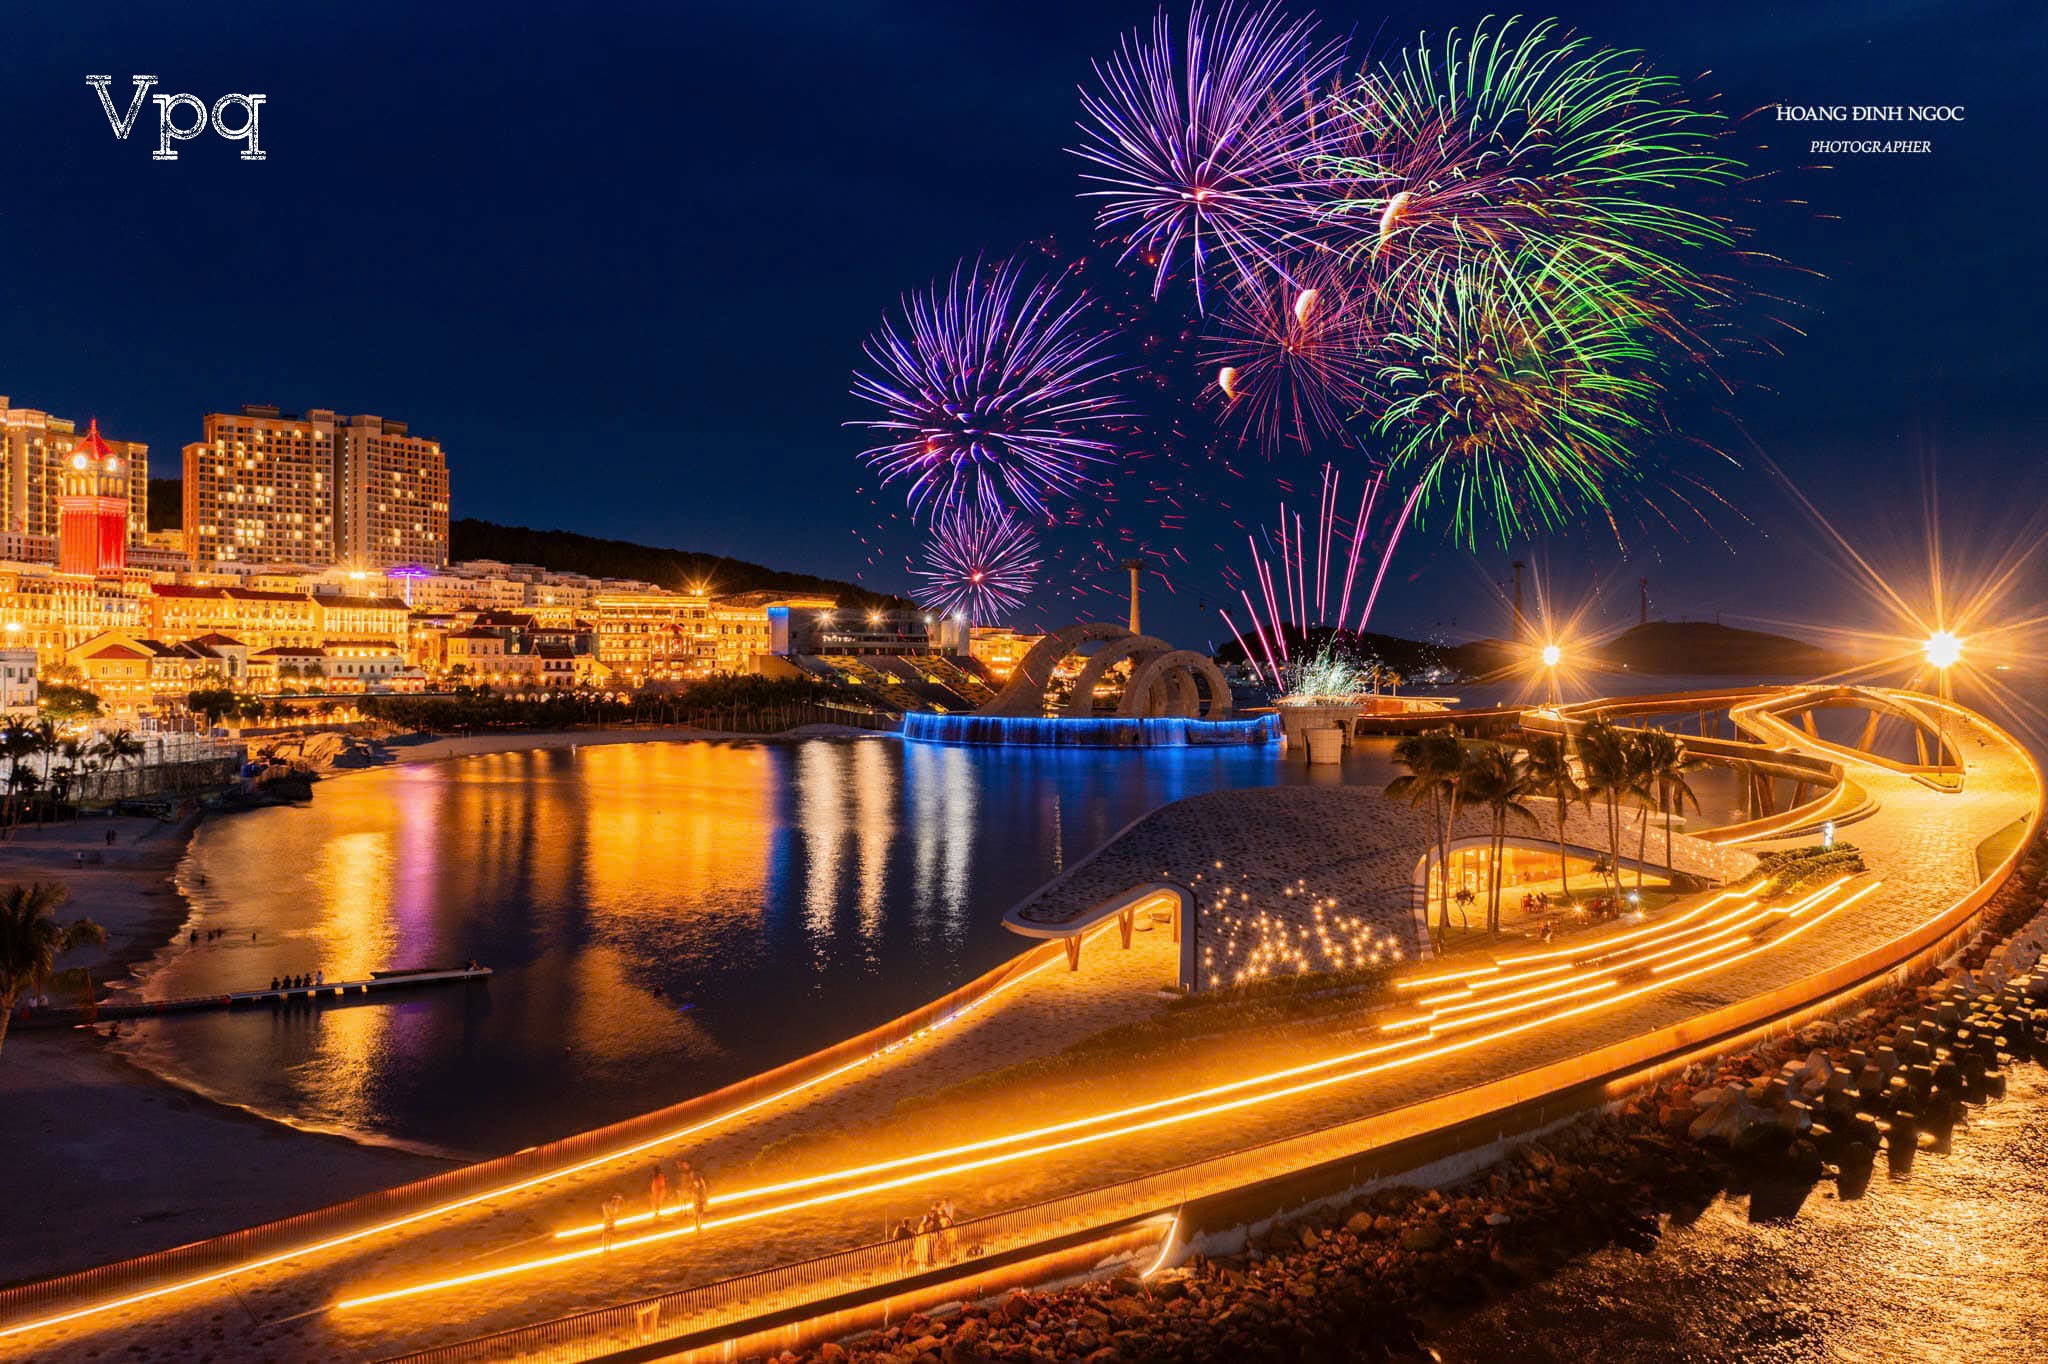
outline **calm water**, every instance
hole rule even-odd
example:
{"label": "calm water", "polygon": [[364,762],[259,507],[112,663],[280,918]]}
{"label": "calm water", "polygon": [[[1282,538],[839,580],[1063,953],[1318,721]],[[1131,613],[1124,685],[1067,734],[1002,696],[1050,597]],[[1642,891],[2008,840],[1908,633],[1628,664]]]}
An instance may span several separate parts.
{"label": "calm water", "polygon": [[947,747],[874,738],[783,743],[645,743],[483,756],[347,776],[319,786],[311,806],[257,811],[204,825],[183,871],[203,941],[173,944],[146,979],[150,997],[186,996],[262,985],[278,973],[324,972],[328,980],[364,978],[374,969],[479,960],[495,969],[489,985],[427,989],[401,1002],[195,1015],[124,1025],[124,1045],[138,1062],[205,1093],[305,1125],[461,1151],[504,1150],[642,1111],[768,1067],[911,1008],[1005,959],[1027,944],[999,926],[1004,910],[1151,808],[1204,791],[1306,780],[1384,783],[1394,773],[1381,742],[1333,772],[1247,748],[1137,752]]}

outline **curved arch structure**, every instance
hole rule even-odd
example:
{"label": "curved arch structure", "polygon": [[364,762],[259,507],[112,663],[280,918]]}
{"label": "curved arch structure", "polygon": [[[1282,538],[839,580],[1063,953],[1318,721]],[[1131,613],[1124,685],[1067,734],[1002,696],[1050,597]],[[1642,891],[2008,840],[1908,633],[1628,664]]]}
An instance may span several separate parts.
{"label": "curved arch structure", "polygon": [[1090,658],[1076,679],[1063,712],[1067,718],[1089,718],[1095,714],[1096,692],[1104,675],[1116,664],[1127,659],[1131,661],[1134,675],[1150,658],[1173,652],[1173,645],[1152,636],[1127,634],[1124,638],[1104,642]]}
{"label": "curved arch structure", "polygon": [[1111,623],[1097,622],[1073,625],[1048,634],[1027,652],[1000,693],[977,713],[984,715],[1034,717],[1043,715],[1046,695],[1058,664],[1087,643],[1118,640],[1133,635],[1126,627]]}
{"label": "curved arch structure", "polygon": [[[1230,687],[1220,668],[1207,656],[1191,650],[1176,650],[1148,659],[1134,671],[1118,713],[1128,716],[1154,715],[1221,720],[1229,716],[1232,706]],[[1201,712],[1197,681],[1208,691],[1208,710]]]}
{"label": "curved arch structure", "polygon": [[[1165,641],[1106,621],[1073,625],[1050,633],[1025,655],[1000,693],[975,714],[992,717],[1044,717],[1058,665],[1092,643],[1100,646],[1082,667],[1062,714],[1068,720],[1094,718],[1096,693],[1102,679],[1116,664],[1129,660],[1134,668],[1115,716],[1128,719],[1174,718],[1219,721],[1229,718],[1233,706],[1228,681],[1212,659],[1196,651],[1175,649]],[[1207,691],[1206,711],[1200,696]]]}

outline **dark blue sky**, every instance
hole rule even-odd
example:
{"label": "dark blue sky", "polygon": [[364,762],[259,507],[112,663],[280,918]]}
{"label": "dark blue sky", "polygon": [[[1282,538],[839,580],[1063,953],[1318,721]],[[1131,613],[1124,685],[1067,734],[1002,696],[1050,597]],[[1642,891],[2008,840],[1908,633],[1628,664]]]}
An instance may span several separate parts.
{"label": "dark blue sky", "polygon": [[[862,337],[896,297],[968,253],[1000,253],[1048,232],[1085,237],[1071,146],[1075,85],[1151,3],[534,4],[107,3],[11,5],[0,231],[0,393],[148,441],[164,474],[206,410],[253,400],[403,416],[449,449],[457,513],[695,548],[848,576],[864,559],[848,527],[874,520],[858,496],[846,378]],[[1758,123],[1759,161],[1788,168],[1775,192],[1813,207],[1775,216],[1762,246],[1820,273],[1795,285],[1805,330],[1732,406],[1755,437],[1828,512],[1881,547],[1915,538],[1923,465],[1936,460],[1948,505],[1981,537],[2042,496],[2039,74],[2048,52],[2039,5],[1934,3],[1756,5],[1568,6],[1561,17],[1682,75],[1708,70],[1731,111],[1772,103],[1962,103],[1968,122],[1935,130],[1932,156],[1846,158],[1824,174],[1799,171],[1813,129]],[[1720,518],[1734,556],[1710,535],[1650,561],[1628,561],[1593,535],[1534,552],[1560,584],[1651,581],[1662,614],[1813,616],[1838,589],[1797,543],[1798,517],[1755,469],[1728,470],[1720,484],[1751,520]],[[127,142],[115,141],[84,75],[158,74],[161,92],[262,91],[267,162],[247,165],[216,137],[185,143],[175,165],[150,161],[154,109]],[[1421,536],[1404,552],[1386,626],[1490,628],[1479,602],[1508,555],[1469,559]],[[1485,13],[1479,5],[1320,6],[1325,23],[1386,45]],[[1164,622],[1191,636],[1213,630],[1213,580],[1194,557]]]}

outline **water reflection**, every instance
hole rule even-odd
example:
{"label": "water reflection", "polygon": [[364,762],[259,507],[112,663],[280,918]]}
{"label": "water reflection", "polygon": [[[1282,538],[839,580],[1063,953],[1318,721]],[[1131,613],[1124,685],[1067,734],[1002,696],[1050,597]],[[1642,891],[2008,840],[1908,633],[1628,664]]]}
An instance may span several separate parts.
{"label": "water reflection", "polygon": [[[203,827],[185,871],[202,927],[227,926],[223,938],[174,945],[148,979],[148,994],[167,997],[250,987],[278,974],[320,971],[333,981],[381,969],[480,959],[498,972],[487,988],[423,992],[395,1003],[193,1016],[128,1025],[124,1044],[139,1061],[223,1098],[314,1125],[473,1151],[507,1149],[673,1100],[777,1063],[924,1001],[1019,949],[999,923],[1003,909],[1152,807],[1200,791],[1310,779],[1306,766],[1259,750],[979,750],[872,740],[775,744],[631,744],[494,755],[353,776],[323,784],[310,808],[260,811]],[[1392,775],[1381,745],[1347,763],[1341,778],[1381,785]]]}

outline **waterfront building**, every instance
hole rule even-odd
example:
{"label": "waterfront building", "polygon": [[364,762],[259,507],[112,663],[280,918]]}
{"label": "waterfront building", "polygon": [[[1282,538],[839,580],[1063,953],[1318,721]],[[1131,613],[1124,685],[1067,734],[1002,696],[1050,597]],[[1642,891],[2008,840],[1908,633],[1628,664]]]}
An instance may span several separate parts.
{"label": "waterfront building", "polygon": [[710,598],[702,593],[672,593],[651,589],[640,591],[606,591],[591,602],[597,656],[622,682],[634,687],[651,680],[672,680],[706,675],[715,670],[716,653],[709,634]]}
{"label": "waterfront building", "polygon": [[40,565],[0,564],[0,636],[9,647],[34,648],[45,665],[61,662],[71,648],[109,630],[136,631],[150,627],[149,603],[135,591],[138,585],[125,578],[64,575]]}
{"label": "waterfront building", "polygon": [[24,647],[0,647],[0,717],[20,721],[31,719],[36,715],[39,701],[39,659],[35,649]]}
{"label": "waterfront building", "polygon": [[321,665],[330,691],[366,691],[382,688],[408,671],[408,665],[398,645],[388,640],[345,639],[326,641],[321,650]]}
{"label": "waterfront building", "polygon": [[[40,554],[28,557],[7,550],[6,558],[29,562],[49,562],[61,523],[61,475],[83,438],[72,421],[37,409],[13,407],[6,396],[0,396],[0,530],[12,535],[31,537],[43,546]],[[128,475],[124,492],[127,501],[125,539],[140,540],[147,530],[147,443],[99,438],[109,456],[118,460]],[[87,431],[97,436],[96,422]]]}
{"label": "waterfront building", "polygon": [[506,679],[510,642],[505,634],[497,630],[472,627],[447,633],[440,666],[449,678],[473,685],[502,686]]}
{"label": "waterfront building", "polygon": [[791,613],[830,611],[836,607],[836,598],[817,594],[794,594],[771,589],[760,589],[712,599],[706,622],[714,672],[749,673],[758,671],[760,658],[775,651],[775,622],[786,619]]}
{"label": "waterfront building", "polygon": [[212,633],[226,634],[244,641],[258,653],[282,646],[317,647],[324,637],[319,603],[311,594],[267,591],[251,588],[156,584],[151,588],[150,629],[156,637],[178,641]]}

